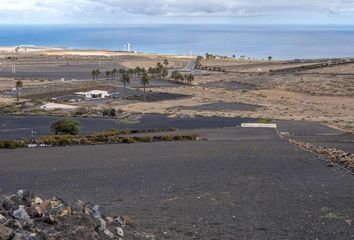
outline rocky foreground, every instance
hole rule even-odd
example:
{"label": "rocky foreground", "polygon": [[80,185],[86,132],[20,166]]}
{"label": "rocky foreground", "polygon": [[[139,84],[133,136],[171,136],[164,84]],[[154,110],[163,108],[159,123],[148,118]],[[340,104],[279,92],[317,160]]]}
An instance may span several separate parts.
{"label": "rocky foreground", "polygon": [[51,199],[45,200],[25,190],[19,190],[17,194],[9,196],[5,195],[0,195],[0,240],[37,240],[88,239],[154,239],[155,236],[139,232],[134,228],[132,220],[127,217],[109,217],[103,215],[99,206],[83,202],[79,200],[71,204],[65,203],[62,199],[55,197]]}
{"label": "rocky foreground", "polygon": [[293,144],[304,150],[311,152],[332,162],[328,165],[329,167],[334,166],[334,163],[338,164],[342,166],[353,173],[354,171],[354,154],[345,152],[341,150],[334,148],[329,148],[317,146],[309,143],[298,140],[292,139],[287,139],[289,143]]}

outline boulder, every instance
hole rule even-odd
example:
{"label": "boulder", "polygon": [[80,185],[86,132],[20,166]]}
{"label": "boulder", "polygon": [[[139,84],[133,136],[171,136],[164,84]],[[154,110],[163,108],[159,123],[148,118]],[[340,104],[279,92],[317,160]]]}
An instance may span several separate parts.
{"label": "boulder", "polygon": [[11,228],[0,225],[0,240],[6,240],[10,239],[14,236],[14,232],[12,228],[11,230]]}

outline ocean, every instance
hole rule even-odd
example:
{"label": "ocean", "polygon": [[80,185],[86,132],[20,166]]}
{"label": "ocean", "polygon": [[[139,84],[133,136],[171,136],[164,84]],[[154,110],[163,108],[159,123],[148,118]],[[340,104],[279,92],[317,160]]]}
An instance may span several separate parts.
{"label": "ocean", "polygon": [[184,54],[203,55],[207,53],[231,56],[233,55],[261,59],[272,55],[274,59],[334,58],[339,57],[354,57],[354,28],[349,26],[271,25],[165,25],[142,25],[88,26],[56,25],[34,26],[0,25],[0,46],[32,45],[36,46],[63,47],[73,49],[96,49],[119,50],[127,49],[127,43],[131,43],[131,50],[142,52],[186,55]]}

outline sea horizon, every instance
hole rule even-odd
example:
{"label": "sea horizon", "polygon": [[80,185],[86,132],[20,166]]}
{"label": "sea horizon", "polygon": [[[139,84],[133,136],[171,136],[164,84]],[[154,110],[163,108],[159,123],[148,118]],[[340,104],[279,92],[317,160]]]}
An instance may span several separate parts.
{"label": "sea horizon", "polygon": [[354,56],[354,47],[351,42],[354,37],[354,31],[351,25],[332,25],[326,24],[322,25],[296,24],[167,24],[112,24],[108,25],[92,24],[80,24],[70,25],[64,24],[32,25],[0,24],[0,46],[6,47],[23,45],[55,48],[96,50],[122,51],[127,50],[127,44],[131,43],[131,50],[148,53],[184,55],[203,55],[207,53],[238,57],[243,55],[252,59],[264,59],[270,56],[278,60],[329,58],[345,58]]}

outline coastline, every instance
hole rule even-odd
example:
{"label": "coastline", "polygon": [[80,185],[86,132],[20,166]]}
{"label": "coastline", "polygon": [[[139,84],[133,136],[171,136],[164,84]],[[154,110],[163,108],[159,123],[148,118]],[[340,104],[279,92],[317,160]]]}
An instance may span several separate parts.
{"label": "coastline", "polygon": [[163,56],[177,58],[184,58],[193,59],[197,56],[169,54],[155,53],[142,52],[132,51],[116,51],[105,49],[80,49],[61,47],[34,46],[32,45],[20,45],[18,46],[0,46],[0,53],[10,54],[14,54],[19,53],[17,54],[34,53],[40,53],[50,55],[58,55],[89,56],[108,56],[106,57],[115,56],[129,55],[140,56],[148,56],[152,57],[159,56]]}

